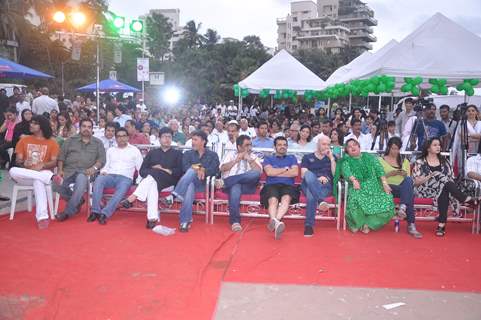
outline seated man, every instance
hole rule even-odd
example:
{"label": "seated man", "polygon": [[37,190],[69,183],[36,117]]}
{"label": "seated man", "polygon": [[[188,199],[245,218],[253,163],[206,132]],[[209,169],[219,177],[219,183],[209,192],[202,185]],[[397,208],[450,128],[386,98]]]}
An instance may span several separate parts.
{"label": "seated man", "polygon": [[[68,201],[67,207],[64,211],[56,216],[58,221],[63,222],[77,213],[84,202],[83,195],[87,190],[88,180],[96,174],[105,163],[105,150],[102,142],[97,138],[93,136],[93,122],[89,119],[82,119],[80,122],[80,133],[68,139],[63,143],[58,160],[58,170],[57,174],[61,179],[64,178],[61,184],[55,183],[53,186],[55,191],[59,193],[61,197]],[[73,184],[73,192],[69,187]]]}
{"label": "seated man", "polygon": [[319,210],[326,211],[330,208],[324,199],[332,194],[332,187],[333,175],[335,174],[336,164],[335,158],[332,153],[330,147],[330,139],[326,136],[321,136],[318,141],[316,152],[304,155],[301,164],[301,172],[303,179],[301,187],[307,199],[305,227],[304,232],[304,237],[311,237],[313,234],[313,227],[315,222],[316,208],[320,201]]}
{"label": "seated man", "polygon": [[150,143],[149,139],[142,133],[139,132],[134,121],[132,120],[127,120],[125,123],[125,128],[127,131],[129,136],[129,140],[128,142],[133,145],[149,145]]}
{"label": "seated man", "polygon": [[51,183],[53,174],[52,169],[56,167],[59,148],[57,142],[52,137],[52,130],[48,119],[40,115],[36,115],[31,119],[30,130],[33,135],[28,135],[21,138],[16,146],[16,163],[18,167],[11,168],[9,173],[12,179],[23,185],[33,185],[36,204],[36,216],[39,229],[44,229],[48,227],[49,219],[47,200],[46,185]]}
{"label": "seated man", "polygon": [[[475,156],[471,156],[471,157],[467,159],[466,166],[466,176],[469,178],[474,180],[476,185],[476,190],[480,190],[481,188],[481,157],[480,150],[479,150],[477,155]],[[475,197],[476,195],[476,191],[474,195]],[[481,143],[480,145],[480,149],[481,149]]]}
{"label": "seated man", "polygon": [[172,130],[166,126],[159,130],[160,144],[160,148],[151,150],[146,156],[139,171],[140,176],[143,178],[133,194],[129,196],[126,200],[122,201],[122,206],[127,209],[132,207],[133,202],[139,200],[143,202],[147,202],[147,221],[146,228],[153,229],[159,220],[158,202],[159,192],[168,187],[175,185],[182,175],[182,155],[181,151],[171,148],[173,136]]}
{"label": "seated man", "polygon": [[224,184],[224,191],[229,194],[229,220],[232,231],[237,232],[242,230],[240,222],[240,199],[242,194],[251,194],[255,193],[257,184],[259,181],[262,166],[259,159],[252,151],[252,145],[251,138],[246,135],[241,135],[236,139],[237,151],[226,153],[222,161],[220,168]]}
{"label": "seated man", "polygon": [[268,135],[268,123],[264,121],[260,121],[257,126],[257,137],[253,139],[252,143],[254,148],[272,148],[273,142],[272,137],[271,139]]}
{"label": "seated man", "polygon": [[110,148],[113,147],[117,146],[115,135],[117,127],[116,128],[116,123],[112,122],[108,122],[105,126],[104,134],[98,137],[102,142],[106,151]]}
{"label": "seated man", "polygon": [[[140,170],[143,159],[141,154],[138,148],[127,143],[129,138],[126,128],[119,128],[116,133],[116,138],[117,146],[108,149],[106,155],[106,165],[101,169],[100,174],[95,180],[93,187],[92,204],[92,209],[87,221],[92,222],[98,219],[99,224],[106,225],[107,219],[112,216],[118,205],[125,195],[133,183],[133,177],[136,170]],[[101,202],[105,188],[114,188],[115,192],[104,208],[101,208]]]}
{"label": "seated man", "polygon": [[219,170],[219,159],[217,153],[210,150],[206,149],[207,139],[207,135],[202,130],[197,130],[192,133],[192,150],[187,151],[183,155],[182,165],[184,173],[172,194],[183,203],[180,212],[180,232],[188,232],[192,223],[192,207],[195,196],[195,192],[205,191],[206,177],[211,176],[216,176]]}
{"label": "seated man", "polygon": [[275,155],[266,157],[263,162],[264,170],[267,176],[266,183],[261,192],[261,204],[268,210],[270,218],[268,225],[268,231],[275,231],[275,239],[280,239],[285,228],[285,224],[281,220],[288,210],[290,204],[297,203],[299,198],[299,192],[295,186],[295,178],[298,174],[298,164],[295,155],[286,155],[288,145],[286,137],[280,136],[274,139]]}

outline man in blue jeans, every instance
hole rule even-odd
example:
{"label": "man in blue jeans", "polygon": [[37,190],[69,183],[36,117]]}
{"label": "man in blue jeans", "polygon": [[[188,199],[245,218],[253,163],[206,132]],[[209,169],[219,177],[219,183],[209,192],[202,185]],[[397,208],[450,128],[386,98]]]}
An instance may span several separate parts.
{"label": "man in blue jeans", "polygon": [[[99,224],[106,225],[107,219],[112,216],[118,205],[125,195],[133,183],[133,177],[136,170],[139,171],[141,167],[143,159],[140,150],[136,147],[128,143],[129,137],[127,130],[124,128],[119,128],[116,132],[116,138],[117,146],[108,149],[106,157],[106,164],[102,169],[99,176],[95,180],[93,187],[92,209],[87,221],[92,222],[98,219]],[[105,188],[114,188],[115,192],[104,208],[101,208],[101,202]]]}
{"label": "man in blue jeans", "polygon": [[[82,119],[80,122],[80,133],[67,139],[63,144],[58,159],[58,167],[57,176],[53,178],[54,183],[53,186],[54,191],[59,193],[61,197],[68,201],[66,209],[63,212],[56,215],[56,219],[60,222],[64,221],[76,214],[84,202],[83,196],[87,189],[89,179],[96,174],[105,163],[105,150],[102,142],[97,138],[93,136],[93,122],[89,119]],[[73,183],[73,192],[69,187]]]}
{"label": "man in blue jeans", "polygon": [[252,142],[250,137],[246,135],[241,135],[236,140],[236,145],[237,151],[231,152],[227,152],[224,156],[220,168],[222,175],[224,187],[224,192],[229,193],[229,220],[232,232],[240,232],[242,229],[240,222],[240,202],[241,194],[251,194],[255,193],[257,184],[259,181],[262,168],[260,160],[252,151]]}
{"label": "man in blue jeans", "polygon": [[326,211],[330,208],[324,199],[332,194],[332,184],[333,178],[336,168],[336,160],[330,148],[330,139],[326,136],[322,134],[317,143],[317,148],[315,152],[304,156],[301,163],[301,172],[303,179],[301,187],[307,199],[306,214],[304,233],[305,237],[313,237],[313,228],[315,221],[316,209],[319,202],[319,210]]}
{"label": "man in blue jeans", "polygon": [[207,139],[206,133],[200,130],[197,130],[192,133],[192,149],[184,153],[182,163],[184,174],[177,184],[172,194],[182,203],[180,214],[180,223],[179,232],[188,232],[192,223],[192,207],[195,197],[195,193],[205,191],[206,183],[206,178],[210,176],[216,176],[219,171],[219,159],[217,153],[210,150],[206,149]]}

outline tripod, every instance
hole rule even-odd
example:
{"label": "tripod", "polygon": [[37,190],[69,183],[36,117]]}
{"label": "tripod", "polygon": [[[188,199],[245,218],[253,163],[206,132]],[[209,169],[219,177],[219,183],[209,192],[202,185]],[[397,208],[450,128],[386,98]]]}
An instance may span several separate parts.
{"label": "tripod", "polygon": [[[453,120],[450,121],[456,121],[456,125],[453,132],[453,136],[450,142],[448,150],[452,150],[458,129],[460,127],[461,150],[460,169],[459,167],[460,175],[458,176],[464,177],[465,173],[465,162],[466,154],[469,149],[469,144],[467,124],[467,117],[466,113],[467,107],[465,103],[458,105],[456,109],[453,113]],[[454,154],[456,154],[456,150],[454,150]]]}

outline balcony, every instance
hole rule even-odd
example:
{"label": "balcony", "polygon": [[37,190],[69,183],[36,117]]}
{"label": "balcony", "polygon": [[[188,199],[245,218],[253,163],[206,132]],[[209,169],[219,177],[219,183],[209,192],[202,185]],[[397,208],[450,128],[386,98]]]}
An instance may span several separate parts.
{"label": "balcony", "polygon": [[365,32],[354,32],[356,33],[351,33],[349,36],[350,39],[362,39],[369,42],[375,42],[377,41],[377,37],[369,33]]}
{"label": "balcony", "polygon": [[278,18],[276,19],[277,23],[278,24],[286,24],[287,22],[287,18]]}
{"label": "balcony", "polygon": [[347,15],[339,16],[339,20],[343,22],[359,21],[363,21],[365,23],[369,26],[377,26],[378,22],[376,19],[371,16],[367,14],[351,14]]}

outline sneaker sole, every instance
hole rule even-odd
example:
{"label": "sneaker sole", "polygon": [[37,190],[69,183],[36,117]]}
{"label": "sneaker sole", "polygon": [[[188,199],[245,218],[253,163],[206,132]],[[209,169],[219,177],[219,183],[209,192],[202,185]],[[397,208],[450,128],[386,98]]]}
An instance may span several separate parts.
{"label": "sneaker sole", "polygon": [[308,238],[313,237],[313,233],[312,235],[305,235],[304,233],[304,237]]}
{"label": "sneaker sole", "polygon": [[276,229],[275,230],[275,239],[277,240],[281,238],[283,231],[284,233],[285,228],[285,224],[283,223],[279,223]]}
{"label": "sneaker sole", "polygon": [[267,226],[268,231],[273,232],[275,229],[275,222],[274,220],[270,220]]}

